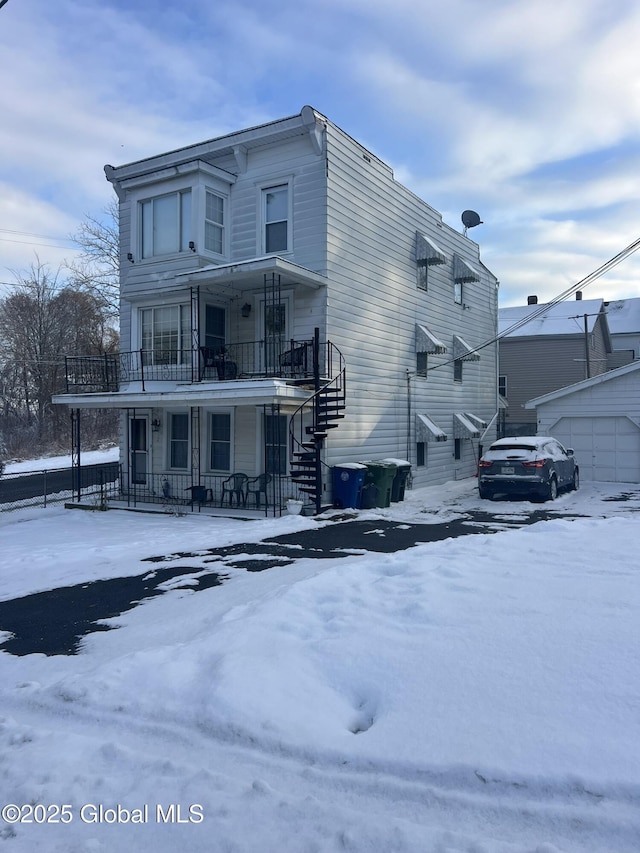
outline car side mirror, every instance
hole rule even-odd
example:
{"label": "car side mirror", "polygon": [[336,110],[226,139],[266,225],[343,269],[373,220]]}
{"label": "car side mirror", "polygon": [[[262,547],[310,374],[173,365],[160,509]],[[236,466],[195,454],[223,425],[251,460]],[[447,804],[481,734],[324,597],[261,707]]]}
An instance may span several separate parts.
{"label": "car side mirror", "polygon": [[571,449],[567,449],[566,454],[567,452],[567,456],[573,456],[574,454],[574,450],[570,448]]}

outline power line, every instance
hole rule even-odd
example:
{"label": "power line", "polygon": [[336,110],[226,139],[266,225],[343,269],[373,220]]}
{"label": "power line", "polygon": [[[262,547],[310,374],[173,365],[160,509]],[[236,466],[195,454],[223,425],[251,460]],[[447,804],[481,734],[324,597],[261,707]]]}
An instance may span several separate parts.
{"label": "power line", "polygon": [[[520,328],[546,313],[550,307],[560,304],[578,291],[582,290],[626,259],[640,248],[640,238],[638,238],[614,256],[549,302],[540,305],[529,314],[514,323],[504,331],[476,347],[470,349],[467,355],[473,354],[498,342]],[[442,363],[427,368],[427,372],[453,363],[458,359],[450,359]]]}

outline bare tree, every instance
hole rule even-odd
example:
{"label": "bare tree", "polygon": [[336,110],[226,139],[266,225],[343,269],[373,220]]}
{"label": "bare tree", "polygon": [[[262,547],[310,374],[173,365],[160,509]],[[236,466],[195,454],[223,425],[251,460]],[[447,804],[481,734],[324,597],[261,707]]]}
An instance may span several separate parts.
{"label": "bare tree", "polygon": [[3,384],[3,419],[1,424],[7,446],[12,445],[16,428],[41,450],[68,440],[68,411],[52,405],[51,396],[65,390],[65,355],[93,355],[113,351],[117,346],[117,336],[105,315],[103,303],[91,293],[74,289],[59,283],[60,271],[52,274],[47,266],[37,261],[26,275],[17,275],[17,289],[0,301],[0,374]]}
{"label": "bare tree", "polygon": [[118,200],[112,199],[104,210],[105,219],[87,215],[76,233],[70,237],[81,250],[80,258],[67,265],[72,286],[85,291],[101,302],[105,311],[116,324],[119,317],[119,283],[120,261],[118,214]]}

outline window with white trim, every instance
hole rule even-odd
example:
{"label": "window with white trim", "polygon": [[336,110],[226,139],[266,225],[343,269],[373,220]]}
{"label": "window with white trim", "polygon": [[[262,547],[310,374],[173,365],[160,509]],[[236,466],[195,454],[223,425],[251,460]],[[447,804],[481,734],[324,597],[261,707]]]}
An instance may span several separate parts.
{"label": "window with white trim", "polygon": [[209,417],[209,469],[213,471],[231,472],[232,429],[230,412],[212,412]]}
{"label": "window with white trim", "polygon": [[170,413],[169,418],[169,467],[173,469],[187,470],[189,466],[189,415],[186,413]]}
{"label": "window with white trim", "polygon": [[263,189],[262,194],[262,213],[264,229],[263,237],[265,254],[271,254],[290,250],[290,233],[289,188],[288,183]]}
{"label": "window with white trim", "polygon": [[501,396],[507,398],[507,375],[499,375],[498,384],[498,391]]}
{"label": "window with white trim", "polygon": [[149,199],[140,203],[140,218],[141,250],[142,258],[147,258],[189,251],[189,243],[192,239],[192,199],[191,188],[179,191]]}
{"label": "window with white trim", "polygon": [[287,475],[287,459],[288,433],[287,416],[275,413],[265,413],[263,422],[265,455],[265,472],[270,474]]}
{"label": "window with white trim", "polygon": [[190,313],[189,305],[181,305],[161,306],[144,308],[139,311],[140,323],[140,339],[144,362],[150,364],[187,364],[191,356]]}
{"label": "window with white trim", "polygon": [[224,198],[218,194],[206,189],[205,206],[205,231],[204,236],[205,250],[220,255],[224,254],[225,236],[224,230],[225,226],[225,221]]}

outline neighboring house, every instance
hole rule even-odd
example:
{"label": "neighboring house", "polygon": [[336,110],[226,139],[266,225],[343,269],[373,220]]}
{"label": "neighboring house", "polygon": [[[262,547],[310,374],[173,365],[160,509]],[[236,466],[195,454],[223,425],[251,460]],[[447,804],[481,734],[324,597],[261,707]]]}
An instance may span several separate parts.
{"label": "neighboring house", "polygon": [[607,302],[604,303],[607,315],[607,319],[611,335],[612,351],[609,357],[609,364],[610,368],[618,367],[631,361],[640,358],[640,298],[631,298]]}
{"label": "neighboring house", "polygon": [[286,495],[301,493],[317,509],[331,501],[331,466],[363,460],[408,459],[416,486],[475,475],[479,441],[493,440],[497,410],[497,305],[497,280],[480,262],[478,245],[443,223],[440,214],[395,180],[391,168],[312,108],[303,107],[301,114],[119,167],[104,167],[120,201],[122,353],[102,359],[68,358],[68,393],[55,397],[72,408],[75,461],[80,458],[80,410],[89,407],[116,407],[122,411],[122,495],[134,503],[195,495],[216,504],[233,500],[231,474],[270,475],[266,491],[248,501],[278,513]]}
{"label": "neighboring house", "polygon": [[612,482],[640,482],[640,359],[619,368],[529,401],[525,406],[537,415],[537,430],[539,435],[552,435],[568,448],[573,448],[582,479]]}
{"label": "neighboring house", "polygon": [[528,305],[503,308],[499,310],[500,341],[499,366],[499,391],[508,403],[500,429],[502,435],[521,435],[536,432],[535,412],[524,407],[527,401],[551,391],[606,372],[609,368],[608,360],[612,347],[604,304],[601,299],[583,300],[578,293],[575,300],[539,305],[536,297],[529,297]]}

